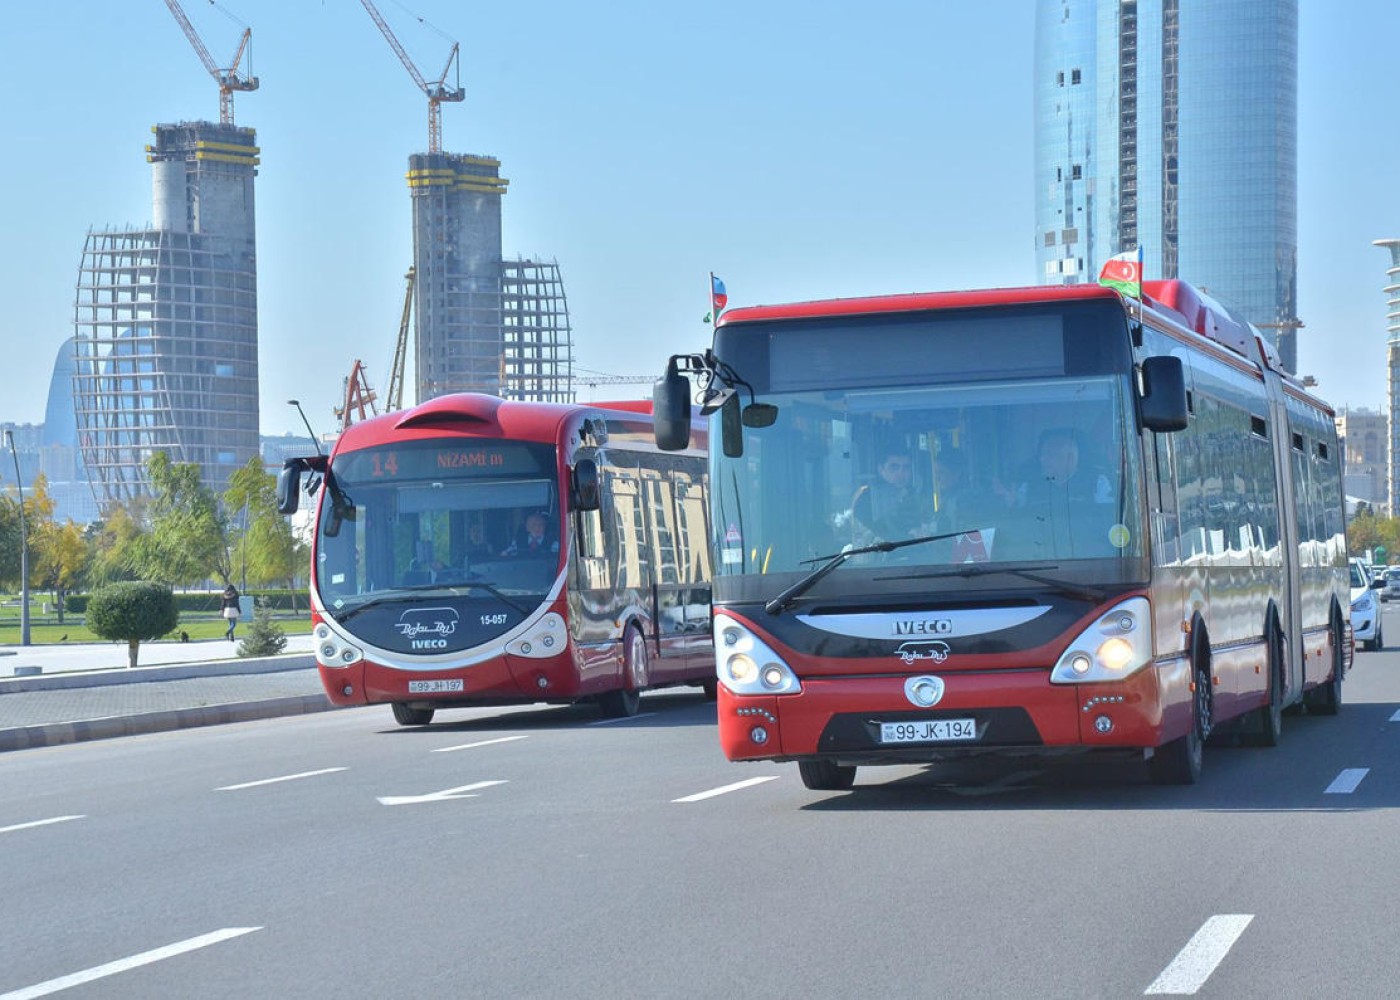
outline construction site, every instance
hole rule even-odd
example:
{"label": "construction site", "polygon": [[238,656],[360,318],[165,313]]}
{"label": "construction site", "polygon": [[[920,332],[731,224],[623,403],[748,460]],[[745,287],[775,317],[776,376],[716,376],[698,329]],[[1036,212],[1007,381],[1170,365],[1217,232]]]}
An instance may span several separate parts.
{"label": "construction site", "polygon": [[[204,483],[221,491],[234,471],[259,453],[258,331],[255,184],[261,157],[254,129],[234,123],[234,94],[259,90],[259,80],[249,72],[252,29],[244,25],[234,54],[223,64],[214,59],[178,0],[164,2],[219,92],[219,120],[156,124],[146,155],[152,171],[152,222],[149,228],[91,229],[85,241],[77,281],[72,389],[79,456],[99,505],[144,495],[146,462],[156,452],[199,466]],[[404,271],[383,280],[404,283],[397,332],[385,316],[387,366],[379,369],[362,358],[345,358],[339,425],[455,392],[483,392],[517,400],[573,402],[577,385],[640,383],[650,379],[590,373],[577,383],[567,296],[558,261],[505,256],[502,246],[502,201],[509,186],[497,157],[443,151],[442,105],[463,101],[457,42],[453,42],[441,73],[431,81],[420,71],[372,0],[360,3],[427,103],[427,151],[408,155],[406,177],[411,210],[413,261]]]}

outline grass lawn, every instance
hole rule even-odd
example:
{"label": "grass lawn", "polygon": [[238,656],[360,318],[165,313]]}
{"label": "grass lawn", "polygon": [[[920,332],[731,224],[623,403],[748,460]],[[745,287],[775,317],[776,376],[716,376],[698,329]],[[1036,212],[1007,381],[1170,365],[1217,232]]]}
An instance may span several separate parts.
{"label": "grass lawn", "polygon": [[[31,643],[36,645],[68,643],[106,642],[86,627],[79,616],[66,615],[64,624],[59,624],[54,615],[37,616],[31,610],[30,633]],[[174,632],[163,638],[176,640],[180,630],[184,630],[192,640],[220,638],[226,633],[226,621],[216,617],[183,615]],[[19,609],[6,606],[0,609],[0,645],[18,645],[21,638]],[[295,617],[280,617],[274,619],[286,635],[310,633],[311,626],[309,614],[302,614]],[[249,621],[244,619],[239,622],[237,634],[241,636],[246,634]]]}

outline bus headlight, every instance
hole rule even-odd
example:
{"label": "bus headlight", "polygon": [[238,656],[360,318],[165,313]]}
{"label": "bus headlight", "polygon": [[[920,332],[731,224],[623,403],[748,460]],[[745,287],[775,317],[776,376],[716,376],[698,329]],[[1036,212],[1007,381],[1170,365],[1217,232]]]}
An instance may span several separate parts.
{"label": "bus headlight", "polygon": [[714,631],[718,680],[735,694],[792,694],[801,692],[801,682],[779,655],[745,626],[726,615],[718,614],[714,620]]}
{"label": "bus headlight", "polygon": [[319,664],[326,667],[348,667],[360,661],[364,652],[358,647],[348,642],[335,633],[325,622],[316,625],[315,634],[317,640],[316,657]]}
{"label": "bus headlight", "polygon": [[1148,665],[1152,659],[1150,606],[1145,598],[1137,597],[1120,603],[1102,615],[1070,643],[1051,672],[1050,682],[1060,684],[1091,683],[1122,680]]}

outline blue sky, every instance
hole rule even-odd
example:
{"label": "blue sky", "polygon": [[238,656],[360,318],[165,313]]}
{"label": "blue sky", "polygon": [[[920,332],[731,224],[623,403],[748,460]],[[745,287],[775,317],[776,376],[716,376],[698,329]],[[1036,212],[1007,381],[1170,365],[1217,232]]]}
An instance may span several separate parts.
{"label": "blue sky", "polygon": [[[503,205],[505,253],[559,260],[572,316],[577,367],[615,374],[654,374],[670,353],[705,346],[708,272],[724,277],[733,305],[807,298],[1034,283],[1031,66],[1034,0],[714,1],[704,5],[540,0],[527,6],[443,0],[379,0],[380,10],[429,79],[439,74],[453,38],[460,42],[465,103],[443,107],[444,149],[498,157],[511,184]],[[353,360],[363,358],[376,385],[387,381],[411,248],[406,156],[427,147],[426,103],[357,0],[185,0],[185,8],[219,63],[232,55],[244,22],[253,28],[252,65],[262,89],[236,97],[236,122],[256,128],[263,157],[257,187],[263,433],[303,430],[287,399],[299,398],[317,429],[328,429]],[[143,226],[150,220],[150,177],[143,151],[152,123],[218,118],[217,90],[161,0],[71,0],[67,4],[7,3],[0,27],[0,116],[7,144],[1,163],[0,351],[8,361],[0,421],[41,422],[54,355],[72,331],[73,288],[87,228]],[[1395,85],[1389,66],[1400,13],[1390,0],[1300,4],[1299,363],[1334,405],[1382,407],[1385,399],[1385,254],[1370,241],[1400,234],[1400,133],[1391,127]]]}

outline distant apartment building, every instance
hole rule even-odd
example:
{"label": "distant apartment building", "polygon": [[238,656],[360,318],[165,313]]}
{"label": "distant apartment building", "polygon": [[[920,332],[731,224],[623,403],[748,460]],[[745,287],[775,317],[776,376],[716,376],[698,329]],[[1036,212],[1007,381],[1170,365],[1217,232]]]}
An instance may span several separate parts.
{"label": "distant apartment building", "polygon": [[1287,370],[1296,372],[1297,142],[1297,58],[1298,4],[1288,0],[1037,0],[1034,71],[1037,280],[1047,285],[1094,281],[1107,258],[1141,245],[1147,279],[1180,277],[1203,289],[1260,328],[1276,347]]}
{"label": "distant apartment building", "polygon": [[572,402],[572,345],[567,306],[557,264],[528,260],[505,261],[502,255],[501,203],[509,182],[499,174],[500,161],[492,157],[443,153],[412,154],[407,175],[413,211],[416,403],[452,392],[474,391],[537,401]]}
{"label": "distant apartment building", "polygon": [[153,453],[165,451],[174,462],[198,464],[204,484],[221,492],[232,472],[259,453],[258,333],[254,182],[260,157],[252,128],[196,122],[154,126],[155,142],[146,148],[153,179],[153,222],[147,230],[91,230],[84,245],[77,281],[72,387],[76,442],[97,502],[128,500],[146,493],[145,464]]}
{"label": "distant apartment building", "polygon": [[1400,239],[1377,239],[1373,245],[1386,249],[1391,257],[1383,290],[1388,301],[1386,313],[1389,426],[1387,451],[1388,467],[1388,498],[1390,511],[1400,511],[1400,417]]}
{"label": "distant apartment building", "polygon": [[1376,513],[1388,515],[1392,508],[1388,498],[1388,460],[1387,453],[1390,421],[1384,413],[1365,408],[1342,408],[1335,417],[1338,434],[1342,441],[1344,460],[1344,491],[1349,500],[1364,500]]}

